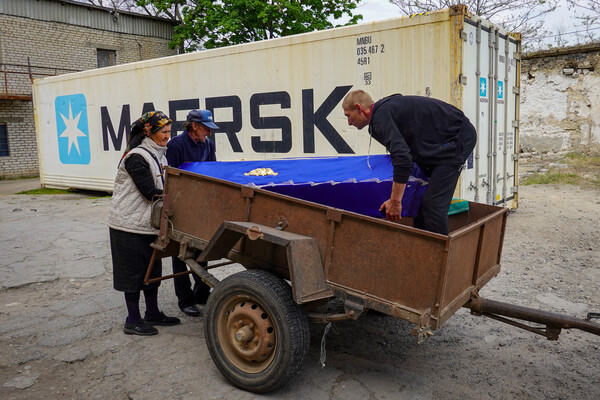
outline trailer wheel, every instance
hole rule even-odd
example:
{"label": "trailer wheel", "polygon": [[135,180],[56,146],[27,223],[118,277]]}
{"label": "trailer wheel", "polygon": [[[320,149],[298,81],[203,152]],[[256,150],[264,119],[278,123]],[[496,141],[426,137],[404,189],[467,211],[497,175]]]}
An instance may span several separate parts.
{"label": "trailer wheel", "polygon": [[222,374],[236,386],[244,390],[257,393],[270,391],[284,384],[298,372],[308,351],[310,338],[308,319],[302,308],[293,301],[291,288],[284,280],[269,272],[260,270],[247,270],[230,276],[222,281],[212,292],[207,303],[204,328],[206,341],[211,357]]}

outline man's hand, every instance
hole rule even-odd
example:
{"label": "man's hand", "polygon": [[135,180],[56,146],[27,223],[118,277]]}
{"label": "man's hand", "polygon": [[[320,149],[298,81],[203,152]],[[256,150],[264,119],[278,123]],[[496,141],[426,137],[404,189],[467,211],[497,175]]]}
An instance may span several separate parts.
{"label": "man's hand", "polygon": [[387,220],[396,221],[401,219],[402,205],[402,200],[406,184],[402,183],[393,182],[391,195],[389,199],[382,204],[379,210],[381,212],[385,210]]}
{"label": "man's hand", "polygon": [[401,219],[402,206],[402,202],[390,198],[382,204],[379,210],[381,212],[385,210],[386,218],[392,221],[396,221]]}

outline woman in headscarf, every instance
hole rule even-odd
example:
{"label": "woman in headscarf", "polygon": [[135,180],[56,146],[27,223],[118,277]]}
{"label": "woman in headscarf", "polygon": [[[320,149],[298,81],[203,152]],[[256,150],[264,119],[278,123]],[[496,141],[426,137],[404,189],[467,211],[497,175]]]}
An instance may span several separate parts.
{"label": "woman in headscarf", "polygon": [[[132,125],[128,146],[119,164],[115,182],[108,222],[113,266],[114,289],[125,293],[125,298],[128,314],[124,327],[125,334],[154,335],[158,333],[154,325],[177,325],[181,321],[177,318],[167,316],[159,310],[157,299],[159,282],[144,286],[143,281],[153,250],[150,246],[157,238],[158,231],[151,224],[151,211],[153,199],[162,194],[164,182],[162,167],[168,164],[165,155],[170,135],[172,120],[162,112],[152,111],[145,114]],[[159,258],[154,265],[151,277],[162,276],[162,264]],[[144,319],[141,316],[139,302],[142,289],[144,293],[146,308]]]}

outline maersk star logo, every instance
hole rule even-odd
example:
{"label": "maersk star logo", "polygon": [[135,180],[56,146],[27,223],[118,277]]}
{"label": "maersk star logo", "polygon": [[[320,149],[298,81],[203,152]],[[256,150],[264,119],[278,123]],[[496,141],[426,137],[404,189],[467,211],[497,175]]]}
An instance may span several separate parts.
{"label": "maersk star logo", "polygon": [[486,78],[481,77],[480,80],[480,97],[487,97],[487,83]]}
{"label": "maersk star logo", "polygon": [[60,96],[56,97],[55,104],[56,122],[58,139],[59,155],[60,161],[64,164],[79,164],[86,165],[90,163],[90,150],[89,133],[86,100],[84,94],[74,94],[76,95]]}
{"label": "maersk star logo", "polygon": [[498,91],[497,95],[499,100],[502,100],[503,98],[503,92],[504,94],[503,86],[503,82],[501,81],[498,82],[498,87],[497,91]]}

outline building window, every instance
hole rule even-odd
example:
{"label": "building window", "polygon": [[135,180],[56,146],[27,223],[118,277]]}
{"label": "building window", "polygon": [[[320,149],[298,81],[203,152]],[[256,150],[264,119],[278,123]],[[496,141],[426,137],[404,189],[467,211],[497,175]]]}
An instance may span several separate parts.
{"label": "building window", "polygon": [[0,156],[9,156],[8,138],[7,131],[7,125],[5,124],[0,124]]}
{"label": "building window", "polygon": [[99,68],[116,65],[116,50],[97,49],[97,54],[98,66]]}

